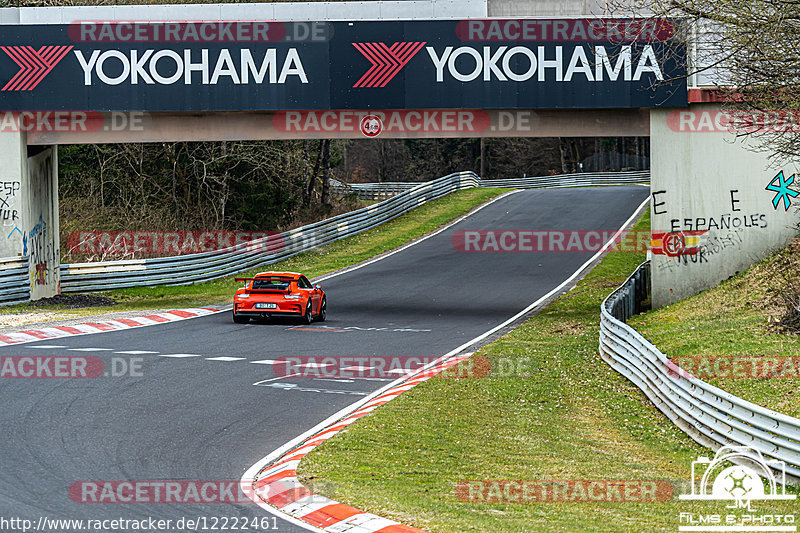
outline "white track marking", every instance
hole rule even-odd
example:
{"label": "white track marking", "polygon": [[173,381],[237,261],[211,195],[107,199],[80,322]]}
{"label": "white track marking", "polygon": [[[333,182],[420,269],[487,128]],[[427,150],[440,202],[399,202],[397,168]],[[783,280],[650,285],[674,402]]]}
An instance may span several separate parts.
{"label": "white track marking", "polygon": [[160,354],[159,357],[176,358],[181,358],[198,357],[202,357],[201,355],[197,354],[176,353],[178,354]]}
{"label": "white track marking", "polygon": [[[252,484],[255,477],[262,468],[311,436],[341,419],[382,394],[387,390],[409,379],[414,376],[403,376],[333,414],[318,424],[276,449],[249,468],[241,478],[240,484],[244,493],[248,494],[248,483]],[[474,344],[507,326],[522,317],[555,294],[576,278],[589,266],[612,246],[617,238],[640,214],[649,201],[649,195],[601,249],[582,265],[568,278],[558,286],[506,321],[460,346],[422,368],[413,373],[416,374],[440,362],[458,354]],[[269,505],[259,498],[255,503],[268,512],[284,520],[310,531],[323,532],[324,530],[297,519]],[[497,200],[506,195],[501,195],[493,200]]]}
{"label": "white track marking", "polygon": [[291,376],[278,376],[280,377],[276,377],[259,381],[255,383],[252,385],[261,386],[261,384],[275,381],[283,379],[285,379]]}
{"label": "white track marking", "polygon": [[241,357],[219,356],[221,357],[218,357],[204,358],[209,361],[221,361],[226,362],[243,360],[246,358],[242,357]]}
{"label": "white track marking", "polygon": [[250,361],[251,364],[273,364],[279,361],[275,360],[269,359],[264,359],[266,360],[262,360]]}
{"label": "white track marking", "polygon": [[160,352],[154,351],[132,350],[130,351],[115,351],[114,353],[120,354],[131,355],[157,354]]}
{"label": "white track marking", "polygon": [[67,348],[67,346],[65,345],[38,345],[34,346],[26,346],[26,348],[31,349],[58,349]]}
{"label": "white track marking", "polygon": [[99,348],[87,347],[85,348],[69,348],[68,351],[92,352],[107,351],[113,351],[113,349],[111,348]]}

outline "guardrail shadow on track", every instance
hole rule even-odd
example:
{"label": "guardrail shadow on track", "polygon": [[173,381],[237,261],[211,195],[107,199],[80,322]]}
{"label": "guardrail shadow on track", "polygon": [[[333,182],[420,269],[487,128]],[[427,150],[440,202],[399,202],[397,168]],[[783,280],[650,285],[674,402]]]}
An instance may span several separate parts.
{"label": "guardrail shadow on track", "polygon": [[795,482],[800,482],[800,420],[760,406],[724,391],[682,371],[652,344],[624,322],[644,309],[649,297],[650,263],[646,262],[639,266],[626,282],[606,298],[601,307],[599,346],[602,359],[614,369],[635,384],[659,410],[695,441],[716,451],[723,446],[747,446],[758,450],[766,457],[780,460],[786,464],[786,476]]}
{"label": "guardrail shadow on track", "polygon": [[[419,183],[365,184],[350,185],[335,182],[333,188],[351,188],[374,189],[381,194],[395,194],[392,197],[373,205],[279,234],[214,251],[160,258],[62,264],[60,270],[62,292],[68,293],[107,290],[127,287],[189,284],[217,279],[257,267],[271,264],[293,256],[376,227],[430,201],[456,191],[476,187],[542,188],[614,185],[637,183],[649,183],[649,171],[573,174],[554,176],[519,178],[504,180],[481,180],[474,172],[458,172],[432,181]],[[30,294],[22,291],[21,286],[28,286],[28,270],[18,266],[19,257],[6,260],[0,259],[0,303],[12,303],[28,301]],[[381,186],[386,186],[387,191],[380,192]]]}

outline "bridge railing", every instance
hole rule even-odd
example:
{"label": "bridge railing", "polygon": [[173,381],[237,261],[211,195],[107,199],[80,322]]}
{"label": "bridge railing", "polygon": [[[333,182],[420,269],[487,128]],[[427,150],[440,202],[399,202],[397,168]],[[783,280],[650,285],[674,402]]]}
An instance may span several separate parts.
{"label": "bridge railing", "polygon": [[625,283],[606,298],[601,307],[599,346],[602,359],[614,369],[635,384],[660,411],[699,444],[717,450],[723,446],[747,446],[759,450],[764,456],[786,462],[786,475],[800,481],[800,420],[763,407],[738,397],[705,382],[682,370],[636,331],[624,322],[642,309],[649,296],[649,263],[643,263],[628,279]]}

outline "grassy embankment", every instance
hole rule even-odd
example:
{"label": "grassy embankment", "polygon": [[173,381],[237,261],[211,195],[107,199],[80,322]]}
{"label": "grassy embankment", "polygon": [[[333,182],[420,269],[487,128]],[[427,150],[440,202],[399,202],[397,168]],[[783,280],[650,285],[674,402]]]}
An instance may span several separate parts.
{"label": "grassy embankment", "polygon": [[[687,491],[692,459],[709,453],[674,427],[630,382],[610,369],[598,356],[599,308],[602,300],[644,260],[644,254],[616,251],[608,254],[576,287],[515,330],[479,350],[476,355],[489,358],[493,369],[514,368],[514,372],[493,372],[483,379],[431,379],[374,412],[310,454],[299,466],[304,483],[326,495],[359,508],[437,532],[490,531],[677,531],[680,512],[727,513],[724,504],[678,501],[677,494]],[[459,481],[494,480],[665,480],[675,487],[674,497],[665,502],[578,502],[492,503],[459,501],[455,489]],[[796,503],[770,505],[758,501],[759,513],[771,509],[785,513],[796,511]],[[638,220],[635,229],[649,229],[649,215]],[[659,313],[638,320],[658,321]]]}

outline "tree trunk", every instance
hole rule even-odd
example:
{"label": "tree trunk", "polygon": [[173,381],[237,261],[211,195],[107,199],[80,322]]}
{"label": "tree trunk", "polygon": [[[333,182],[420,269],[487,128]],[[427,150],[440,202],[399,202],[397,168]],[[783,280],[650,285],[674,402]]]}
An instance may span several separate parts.
{"label": "tree trunk", "polygon": [[304,138],[302,151],[303,167],[302,182],[303,186],[302,197],[302,206],[308,206],[309,202],[307,187],[308,182],[309,166],[310,163],[309,158],[309,141]]}
{"label": "tree trunk", "polygon": [[563,137],[559,137],[559,144],[560,154],[562,173],[564,174],[568,173],[566,154],[565,140]]}
{"label": "tree trunk", "polygon": [[480,168],[479,177],[485,179],[486,173],[486,153],[485,138],[481,136],[480,141]]}
{"label": "tree trunk", "polygon": [[323,148],[324,142],[322,139],[319,144],[318,153],[313,172],[309,177],[307,184],[304,207],[310,205],[313,195],[317,177],[322,159],[323,153]]}
{"label": "tree trunk", "polygon": [[331,139],[324,140],[323,176],[322,185],[321,201],[324,206],[330,206],[330,184],[331,162]]}

